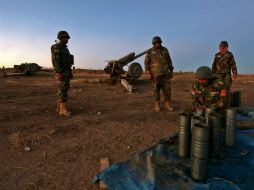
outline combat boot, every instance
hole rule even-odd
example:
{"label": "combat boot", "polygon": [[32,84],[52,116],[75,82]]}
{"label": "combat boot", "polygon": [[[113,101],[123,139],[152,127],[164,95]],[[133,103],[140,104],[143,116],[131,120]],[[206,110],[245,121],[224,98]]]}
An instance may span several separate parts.
{"label": "combat boot", "polygon": [[174,108],[172,106],[170,101],[165,101],[165,106],[164,104],[165,109],[171,112],[175,111],[174,110]]}
{"label": "combat boot", "polygon": [[60,109],[59,110],[59,114],[60,116],[64,116],[69,117],[71,114],[71,112],[67,110],[66,105],[66,103],[64,102],[60,102],[59,105]]}
{"label": "combat boot", "polygon": [[61,102],[57,101],[56,112],[59,113],[60,109],[60,103]]}
{"label": "combat boot", "polygon": [[160,102],[158,101],[156,102],[155,103],[155,110],[156,112],[160,112]]}

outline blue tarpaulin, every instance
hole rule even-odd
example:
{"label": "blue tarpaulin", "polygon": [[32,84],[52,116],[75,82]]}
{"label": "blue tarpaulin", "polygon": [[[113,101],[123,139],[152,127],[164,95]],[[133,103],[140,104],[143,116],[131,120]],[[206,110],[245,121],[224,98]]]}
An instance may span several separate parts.
{"label": "blue tarpaulin", "polygon": [[254,137],[244,135],[239,129],[236,133],[236,142],[234,147],[226,147],[221,144],[220,153],[220,157],[217,159],[209,159],[208,166],[208,179],[204,182],[196,182],[192,180],[190,173],[191,168],[190,163],[190,159],[183,159],[178,157],[177,150],[177,136],[173,136],[166,140],[164,140],[155,146],[141,153],[137,154],[131,159],[127,161],[115,164],[104,170],[95,177],[93,181],[95,183],[101,180],[106,183],[110,190],[192,190],[237,190],[235,189],[247,190],[254,189]]}

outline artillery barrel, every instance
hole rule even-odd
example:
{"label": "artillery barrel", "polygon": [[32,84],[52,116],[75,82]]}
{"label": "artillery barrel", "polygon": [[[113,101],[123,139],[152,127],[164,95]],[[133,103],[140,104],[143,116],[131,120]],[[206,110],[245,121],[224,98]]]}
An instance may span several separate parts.
{"label": "artillery barrel", "polygon": [[132,60],[134,60],[142,56],[147,53],[150,49],[148,49],[144,51],[143,52],[133,57],[135,58]]}
{"label": "artillery barrel", "polygon": [[122,66],[124,66],[128,64],[138,58],[142,56],[148,52],[150,50],[148,49],[146,50],[141,53],[137,55],[135,55],[135,52],[132,52],[125,56],[121,58],[116,61],[117,62]]}
{"label": "artillery barrel", "polygon": [[125,56],[121,58],[116,61],[117,62],[122,66],[124,66],[133,61],[135,56],[135,52],[132,52],[130,53]]}

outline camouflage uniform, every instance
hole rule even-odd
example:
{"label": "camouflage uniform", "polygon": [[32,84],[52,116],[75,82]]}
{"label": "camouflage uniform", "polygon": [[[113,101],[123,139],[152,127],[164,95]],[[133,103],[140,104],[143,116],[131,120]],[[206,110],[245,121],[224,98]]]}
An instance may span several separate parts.
{"label": "camouflage uniform", "polygon": [[171,98],[171,93],[170,78],[171,78],[174,67],[172,65],[172,61],[168,51],[165,47],[161,46],[161,47],[162,48],[158,49],[153,48],[148,51],[145,58],[145,70],[150,72],[152,74],[153,88],[154,93],[155,97],[155,101],[160,101],[160,90],[162,89],[165,101],[169,101]]}
{"label": "camouflage uniform", "polygon": [[63,73],[63,80],[57,80],[58,88],[58,101],[61,102],[67,102],[68,98],[68,90],[70,87],[70,80],[72,77],[72,71],[71,67],[73,64],[73,57],[70,53],[66,45],[58,43],[51,46],[51,54],[52,62],[54,69],[55,73]]}
{"label": "camouflage uniform", "polygon": [[232,83],[231,72],[232,69],[233,74],[237,74],[237,70],[236,63],[234,57],[232,53],[228,51],[226,54],[221,54],[220,52],[216,54],[215,55],[214,61],[212,65],[212,69],[214,76],[215,76],[225,81],[226,83],[227,88],[229,91]]}
{"label": "camouflage uniform", "polygon": [[227,92],[227,89],[226,84],[223,80],[216,78],[210,78],[207,85],[203,85],[198,81],[197,81],[193,84],[192,91],[192,105],[194,110],[195,110],[200,106],[205,106],[206,108],[210,107],[211,108],[218,108],[220,109],[225,108],[227,100],[226,96]]}

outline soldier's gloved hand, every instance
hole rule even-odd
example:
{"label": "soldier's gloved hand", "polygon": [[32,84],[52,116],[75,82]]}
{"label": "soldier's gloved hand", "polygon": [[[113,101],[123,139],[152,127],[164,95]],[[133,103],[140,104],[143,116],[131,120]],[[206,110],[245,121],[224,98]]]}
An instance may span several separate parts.
{"label": "soldier's gloved hand", "polygon": [[208,107],[214,112],[216,112],[217,108],[216,104],[213,104]]}
{"label": "soldier's gloved hand", "polygon": [[153,79],[153,76],[151,72],[147,72],[148,76],[148,79],[151,80]]}
{"label": "soldier's gloved hand", "polygon": [[225,104],[221,101],[218,101],[216,104],[217,109],[218,108],[222,108],[224,105]]}
{"label": "soldier's gloved hand", "polygon": [[202,111],[206,110],[206,106],[205,105],[201,105],[197,107],[197,110],[202,110]]}
{"label": "soldier's gloved hand", "polygon": [[171,72],[170,71],[169,76],[170,79],[173,78],[173,72]]}
{"label": "soldier's gloved hand", "polygon": [[55,75],[57,80],[60,81],[62,81],[64,77],[64,74],[62,73],[56,73],[56,75]]}

